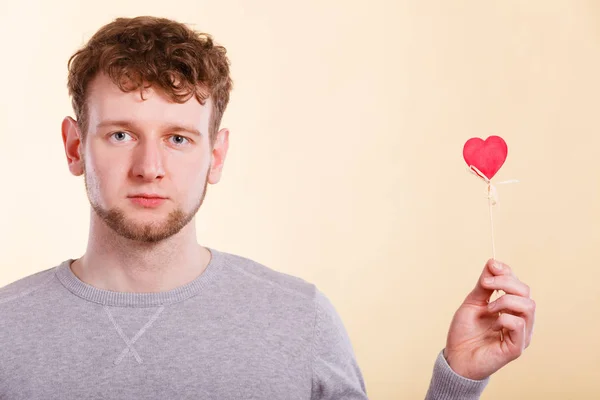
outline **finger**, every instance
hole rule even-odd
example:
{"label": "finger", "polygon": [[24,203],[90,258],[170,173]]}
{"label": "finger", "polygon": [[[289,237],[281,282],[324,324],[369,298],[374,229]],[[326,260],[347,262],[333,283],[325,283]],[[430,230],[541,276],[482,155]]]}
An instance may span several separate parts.
{"label": "finger", "polygon": [[511,276],[516,277],[510,266],[498,260],[491,259],[485,264],[491,274],[495,276],[500,275],[507,275]]}
{"label": "finger", "polygon": [[490,312],[496,313],[500,312],[507,313],[523,317],[526,323],[525,334],[525,348],[527,348],[530,344],[533,332],[536,305],[533,299],[507,294],[493,302],[489,303],[488,308]]}
{"label": "finger", "polygon": [[504,336],[504,341],[502,342],[507,348],[511,361],[519,357],[522,353],[525,347],[525,340],[526,332],[525,334],[526,324],[523,318],[510,314],[500,314],[492,326],[493,331],[497,331],[506,330],[508,334]]}
{"label": "finger", "polygon": [[486,263],[475,287],[467,297],[465,302],[481,305],[485,305],[488,301],[495,289],[487,287],[482,283],[484,279],[493,277],[498,275],[503,276],[512,276],[512,271],[508,265],[493,259],[489,259]]}
{"label": "finger", "polygon": [[[506,275],[516,277],[514,273],[510,267],[505,263],[494,259],[490,259],[486,265],[491,273],[495,276],[502,275]],[[504,293],[498,292],[496,298],[497,299],[499,295],[501,295]],[[490,297],[488,301],[491,301],[494,297]]]}
{"label": "finger", "polygon": [[520,281],[514,276],[500,275],[495,277],[487,276],[489,277],[484,277],[481,281],[482,286],[488,290],[502,290],[508,294],[511,294],[529,298],[531,297],[531,292],[529,286],[524,283]]}

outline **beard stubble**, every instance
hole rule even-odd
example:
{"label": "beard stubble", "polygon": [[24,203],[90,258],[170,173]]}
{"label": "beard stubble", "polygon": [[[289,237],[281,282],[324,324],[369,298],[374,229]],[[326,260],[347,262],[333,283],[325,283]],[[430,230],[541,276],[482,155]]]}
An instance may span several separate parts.
{"label": "beard stubble", "polygon": [[130,219],[122,209],[115,207],[108,209],[104,208],[92,200],[86,172],[84,166],[84,181],[88,198],[91,206],[94,211],[104,223],[116,233],[125,238],[135,241],[145,243],[155,243],[166,239],[176,234],[188,224],[194,217],[200,208],[205,198],[210,170],[208,170],[204,181],[204,186],[200,197],[192,209],[188,213],[179,206],[170,212],[164,221],[154,221],[147,223],[138,223]]}

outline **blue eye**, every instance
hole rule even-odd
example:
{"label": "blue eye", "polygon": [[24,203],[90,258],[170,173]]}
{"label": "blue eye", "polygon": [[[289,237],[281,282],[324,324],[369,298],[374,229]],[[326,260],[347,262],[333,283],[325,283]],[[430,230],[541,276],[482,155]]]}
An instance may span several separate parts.
{"label": "blue eye", "polygon": [[[111,133],[111,137],[117,138],[117,134],[118,135],[122,138],[125,136],[129,136],[130,135],[125,132],[121,131],[119,131],[112,134]],[[123,140],[117,139],[117,142],[123,142],[126,140]]]}
{"label": "blue eye", "polygon": [[[182,136],[176,135],[174,135],[170,137],[173,138],[177,138],[182,140],[185,141],[189,142],[190,141],[186,138]],[[186,143],[179,140],[178,140],[173,143],[179,146],[180,146]]]}

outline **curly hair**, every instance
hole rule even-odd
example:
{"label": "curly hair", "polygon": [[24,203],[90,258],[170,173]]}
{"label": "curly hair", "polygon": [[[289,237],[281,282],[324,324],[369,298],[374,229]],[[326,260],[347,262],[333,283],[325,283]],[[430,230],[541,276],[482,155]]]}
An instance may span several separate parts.
{"label": "curly hair", "polygon": [[169,19],[146,16],[133,18],[118,18],[100,28],[83,47],[70,57],[68,64],[68,88],[75,114],[84,138],[89,127],[86,102],[89,83],[98,73],[103,72],[124,92],[139,90],[143,99],[143,89],[152,86],[160,90],[175,102],[182,103],[194,96],[202,105],[211,96],[213,107],[209,127],[210,142],[212,147],[224,112],[229,101],[229,95],[233,85],[229,72],[230,63],[226,55],[226,49],[214,43],[211,35],[195,31],[183,24]]}

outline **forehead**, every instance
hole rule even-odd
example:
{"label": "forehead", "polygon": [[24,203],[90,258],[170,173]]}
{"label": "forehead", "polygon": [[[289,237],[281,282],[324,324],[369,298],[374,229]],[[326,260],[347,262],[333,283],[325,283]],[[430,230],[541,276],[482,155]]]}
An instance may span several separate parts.
{"label": "forehead", "polygon": [[204,105],[200,104],[197,99],[193,96],[184,103],[173,102],[163,91],[155,90],[152,86],[143,90],[143,99],[139,90],[124,93],[106,74],[98,74],[90,83],[88,90],[87,102],[88,114],[90,128],[107,119],[116,120],[127,120],[135,122],[172,124],[179,123],[186,123],[200,128],[208,126],[209,117],[212,104],[210,96],[206,101]]}

